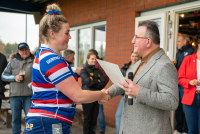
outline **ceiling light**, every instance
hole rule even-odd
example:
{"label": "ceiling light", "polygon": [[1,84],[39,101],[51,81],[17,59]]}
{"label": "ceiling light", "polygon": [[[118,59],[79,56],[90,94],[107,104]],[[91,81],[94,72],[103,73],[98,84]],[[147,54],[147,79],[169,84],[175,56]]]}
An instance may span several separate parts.
{"label": "ceiling light", "polygon": [[184,16],[184,14],[181,14],[182,19]]}
{"label": "ceiling light", "polygon": [[196,43],[192,42],[192,46],[195,46],[195,44]]}

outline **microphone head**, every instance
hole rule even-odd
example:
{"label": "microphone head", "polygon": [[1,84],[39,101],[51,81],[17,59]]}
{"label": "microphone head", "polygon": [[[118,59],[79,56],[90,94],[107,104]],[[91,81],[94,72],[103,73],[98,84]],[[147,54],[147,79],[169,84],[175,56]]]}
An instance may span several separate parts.
{"label": "microphone head", "polygon": [[128,75],[128,79],[133,80],[133,72],[129,72]]}

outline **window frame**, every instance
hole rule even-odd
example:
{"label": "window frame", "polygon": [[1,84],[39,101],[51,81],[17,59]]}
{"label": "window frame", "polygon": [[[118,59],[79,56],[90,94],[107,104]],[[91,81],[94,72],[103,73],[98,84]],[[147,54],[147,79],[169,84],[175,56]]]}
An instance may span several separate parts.
{"label": "window frame", "polygon": [[105,25],[106,27],[106,21],[102,21],[100,22],[96,22],[88,24],[85,24],[77,26],[72,26],[70,29],[70,31],[75,31],[76,38],[75,41],[75,57],[74,66],[76,67],[80,66],[78,64],[79,58],[78,60],[79,56],[79,45],[78,47],[79,43],[79,39],[78,34],[79,36],[79,31],[80,29],[91,28],[91,42],[90,49],[93,49],[94,48],[95,40],[95,27],[101,26]]}

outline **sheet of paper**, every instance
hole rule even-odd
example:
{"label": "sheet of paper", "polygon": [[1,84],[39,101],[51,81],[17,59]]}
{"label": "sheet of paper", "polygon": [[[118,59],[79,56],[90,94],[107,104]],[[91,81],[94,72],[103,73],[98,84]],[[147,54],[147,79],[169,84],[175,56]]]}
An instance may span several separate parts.
{"label": "sheet of paper", "polygon": [[112,82],[122,88],[122,86],[118,83],[121,81],[126,82],[125,79],[122,74],[118,65],[116,64],[115,64],[108,62],[97,59],[98,62],[105,72]]}
{"label": "sheet of paper", "polygon": [[71,67],[72,71],[75,72],[76,71],[76,67]]}

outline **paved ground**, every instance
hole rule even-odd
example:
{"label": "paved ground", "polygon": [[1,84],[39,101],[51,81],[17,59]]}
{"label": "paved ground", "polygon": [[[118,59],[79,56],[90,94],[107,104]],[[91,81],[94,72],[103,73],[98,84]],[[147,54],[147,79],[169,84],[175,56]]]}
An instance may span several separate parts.
{"label": "paved ground", "polygon": [[[81,125],[77,125],[79,124],[75,121],[72,126],[71,130],[73,134],[82,134],[83,133],[83,129]],[[10,128],[6,128],[4,124],[3,126],[3,122],[4,121],[0,120],[0,134],[12,134],[12,129]],[[112,128],[107,126],[106,129],[106,134],[116,134],[115,128]],[[99,134],[100,132],[99,127],[96,131],[96,134]]]}

